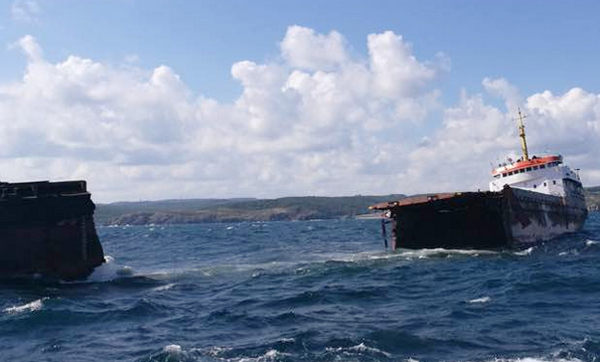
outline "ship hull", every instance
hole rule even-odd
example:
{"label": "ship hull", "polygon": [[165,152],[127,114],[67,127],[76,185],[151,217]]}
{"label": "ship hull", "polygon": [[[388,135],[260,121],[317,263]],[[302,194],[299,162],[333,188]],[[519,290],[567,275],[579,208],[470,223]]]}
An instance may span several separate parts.
{"label": "ship hull", "polygon": [[380,205],[375,209],[388,210],[392,224],[392,249],[401,248],[415,249],[430,248],[463,249],[493,249],[509,247],[519,248],[553,238],[565,233],[578,231],[583,227],[587,214],[584,198],[575,193],[566,197],[551,196],[525,190],[506,187],[500,192],[472,192],[448,194],[428,195],[425,200],[422,196],[412,200],[408,199],[396,204]]}
{"label": "ship hull", "polygon": [[84,180],[58,183],[39,182],[12,184],[1,184],[0,211],[0,277],[10,277],[28,275],[37,275],[65,280],[73,280],[85,278],[98,266],[104,262],[103,250],[96,232],[93,217],[95,207],[88,192]]}

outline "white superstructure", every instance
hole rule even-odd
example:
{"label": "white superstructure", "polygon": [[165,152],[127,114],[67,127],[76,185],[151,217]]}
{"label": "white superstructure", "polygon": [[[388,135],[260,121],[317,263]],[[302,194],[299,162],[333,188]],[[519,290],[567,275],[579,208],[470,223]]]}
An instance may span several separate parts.
{"label": "white superstructure", "polygon": [[512,187],[533,191],[545,194],[565,197],[565,188],[564,181],[569,180],[573,181],[577,184],[582,184],[579,175],[568,167],[562,164],[562,155],[554,156],[534,157],[528,160],[518,160],[512,163],[500,166],[492,171],[493,180],[489,183],[490,191],[501,191],[506,184]]}
{"label": "white superstructure", "polygon": [[516,161],[498,165],[492,172],[493,179],[489,185],[490,191],[501,191],[505,185],[515,188],[523,189],[549,195],[564,197],[567,196],[565,191],[574,188],[581,188],[581,181],[578,174],[563,164],[562,156],[556,155],[529,158],[527,147],[523,122],[523,116],[519,109],[519,123],[520,136],[522,145],[523,157]]}

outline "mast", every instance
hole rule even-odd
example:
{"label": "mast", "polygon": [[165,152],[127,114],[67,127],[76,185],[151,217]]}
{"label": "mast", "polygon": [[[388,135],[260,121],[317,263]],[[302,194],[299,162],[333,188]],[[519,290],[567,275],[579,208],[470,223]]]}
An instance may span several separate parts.
{"label": "mast", "polygon": [[520,133],[519,135],[521,139],[521,146],[523,154],[523,158],[524,162],[529,160],[528,154],[528,150],[526,141],[525,128],[523,121],[523,119],[527,117],[525,116],[521,113],[520,108],[518,108],[519,122],[519,129]]}

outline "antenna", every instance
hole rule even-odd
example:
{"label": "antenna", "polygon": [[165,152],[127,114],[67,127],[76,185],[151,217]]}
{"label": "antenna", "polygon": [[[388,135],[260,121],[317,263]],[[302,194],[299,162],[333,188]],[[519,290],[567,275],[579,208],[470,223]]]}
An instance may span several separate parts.
{"label": "antenna", "polygon": [[523,158],[524,162],[529,160],[528,154],[528,150],[526,141],[525,128],[524,124],[523,119],[527,117],[527,116],[522,114],[522,113],[519,107],[518,109],[519,121],[519,129],[520,133],[519,135],[521,139],[521,145],[523,154]]}

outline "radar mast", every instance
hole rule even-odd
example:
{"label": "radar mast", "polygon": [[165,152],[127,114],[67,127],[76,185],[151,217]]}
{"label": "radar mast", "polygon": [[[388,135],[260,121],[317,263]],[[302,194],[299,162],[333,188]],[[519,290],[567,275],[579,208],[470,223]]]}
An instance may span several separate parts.
{"label": "radar mast", "polygon": [[528,151],[525,132],[525,128],[524,124],[523,119],[527,117],[528,116],[523,115],[519,107],[518,109],[519,121],[519,129],[520,133],[519,135],[521,139],[521,146],[523,154],[523,158],[524,162],[529,160]]}

